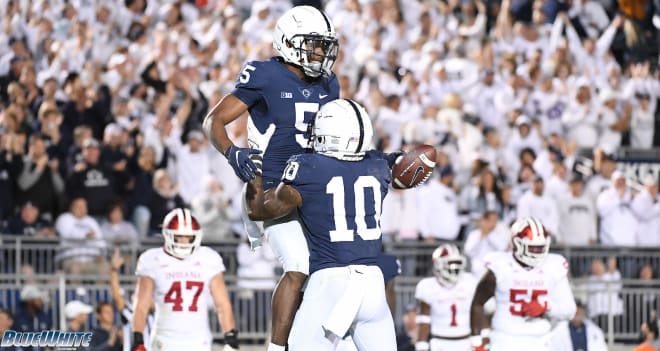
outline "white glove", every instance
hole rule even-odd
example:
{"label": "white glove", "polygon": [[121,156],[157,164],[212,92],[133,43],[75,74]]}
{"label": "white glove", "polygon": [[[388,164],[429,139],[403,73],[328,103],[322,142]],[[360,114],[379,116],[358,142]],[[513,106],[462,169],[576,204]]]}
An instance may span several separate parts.
{"label": "white glove", "polygon": [[271,138],[276,128],[274,124],[271,123],[266,130],[265,133],[261,133],[254,124],[252,118],[249,116],[247,125],[248,137],[248,146],[252,149],[260,150],[262,154],[254,155],[250,156],[252,160],[258,169],[256,174],[261,174],[262,165],[262,161],[265,154]]}
{"label": "white glove", "polygon": [[225,345],[222,350],[223,351],[236,351],[239,349],[235,349],[229,345]]}

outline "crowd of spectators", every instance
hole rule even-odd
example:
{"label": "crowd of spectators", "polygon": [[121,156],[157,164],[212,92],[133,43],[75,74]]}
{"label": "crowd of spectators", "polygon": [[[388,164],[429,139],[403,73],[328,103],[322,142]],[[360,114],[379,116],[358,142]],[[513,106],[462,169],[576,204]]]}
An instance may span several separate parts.
{"label": "crowd of spectators", "polygon": [[[437,146],[439,166],[428,184],[413,190],[392,190],[385,201],[381,223],[385,240],[407,241],[468,239],[468,254],[476,255],[507,244],[501,233],[515,216],[538,216],[561,245],[660,246],[660,209],[657,174],[642,175],[644,183],[635,187],[618,171],[612,154],[620,147],[648,148],[660,146],[658,36],[658,0],[448,0],[444,1],[328,0],[323,7],[336,26],[341,48],[334,70],[340,82],[342,97],[355,99],[366,107],[375,126],[378,149],[392,151],[422,142]],[[240,217],[240,183],[222,155],[212,148],[199,129],[206,113],[233,85],[245,62],[273,56],[271,32],[276,18],[292,5],[286,0],[229,1],[135,0],[94,2],[82,0],[5,0],[0,21],[0,233],[74,239],[60,257],[68,272],[86,272],[89,262],[99,262],[92,272],[104,272],[106,241],[135,241],[158,233],[162,216],[176,206],[190,206],[207,229],[207,240],[222,240],[243,233]],[[594,172],[575,172],[576,153],[585,149],[593,150]],[[229,134],[237,144],[246,144],[246,116],[231,124]]]}

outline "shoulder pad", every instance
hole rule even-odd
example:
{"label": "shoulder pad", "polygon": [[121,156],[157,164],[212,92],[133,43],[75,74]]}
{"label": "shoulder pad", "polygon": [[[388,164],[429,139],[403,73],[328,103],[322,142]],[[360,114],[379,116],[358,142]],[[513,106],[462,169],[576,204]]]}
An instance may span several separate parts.
{"label": "shoulder pad", "polygon": [[484,258],[484,267],[493,272],[497,278],[498,274],[502,274],[503,270],[507,270],[506,265],[509,261],[508,256],[512,254],[509,252],[492,252],[487,254]]}
{"label": "shoulder pad", "polygon": [[544,267],[549,271],[549,273],[558,277],[563,277],[568,275],[569,271],[569,264],[567,260],[561,255],[552,253],[549,253],[543,263]]}
{"label": "shoulder pad", "polygon": [[435,277],[427,277],[418,282],[415,291],[415,298],[426,303],[430,300],[428,296],[429,292],[431,291],[432,287],[435,282]]}
{"label": "shoulder pad", "polygon": [[262,89],[267,86],[273,69],[272,65],[277,63],[269,61],[250,61],[244,65],[236,80],[236,88],[257,89]]}
{"label": "shoulder pad", "polygon": [[315,159],[314,154],[298,154],[290,157],[282,176],[282,182],[290,184],[303,184],[308,182],[312,179],[314,179],[313,168],[314,170]]}
{"label": "shoulder pad", "polygon": [[141,254],[138,259],[135,275],[141,276],[154,277],[154,271],[157,267],[158,263],[158,255],[163,252],[161,247],[149,249]]}

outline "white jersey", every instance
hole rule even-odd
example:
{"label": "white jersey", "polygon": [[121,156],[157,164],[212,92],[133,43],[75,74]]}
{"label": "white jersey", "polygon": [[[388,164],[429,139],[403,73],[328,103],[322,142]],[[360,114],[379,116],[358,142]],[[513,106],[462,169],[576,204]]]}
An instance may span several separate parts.
{"label": "white jersey", "polygon": [[415,293],[415,298],[429,305],[431,310],[431,334],[436,336],[445,337],[452,337],[468,336],[470,333],[470,307],[478,281],[470,274],[463,273],[460,277],[457,283],[452,287],[446,287],[441,285],[435,277],[430,277],[422,279],[417,285]]}
{"label": "white jersey", "polygon": [[213,301],[210,295],[210,283],[213,277],[226,270],[221,257],[217,252],[207,247],[200,246],[192,255],[184,259],[178,259],[166,253],[163,248],[152,248],[140,255],[135,275],[148,277],[154,280],[155,325],[152,335],[161,337],[206,340],[211,340],[211,333],[209,325],[209,302]]}
{"label": "white jersey", "polygon": [[540,336],[548,334],[551,330],[551,322],[546,318],[531,318],[523,316],[521,311],[523,303],[528,303],[535,299],[542,304],[548,304],[549,312],[554,309],[558,318],[563,318],[565,314],[575,314],[568,309],[560,305],[574,306],[574,301],[567,281],[568,263],[562,256],[555,254],[548,254],[544,261],[535,268],[528,270],[516,261],[511,252],[493,252],[486,256],[485,261],[486,268],[493,272],[496,278],[495,300],[496,308],[492,322],[493,331],[504,333],[511,335]]}

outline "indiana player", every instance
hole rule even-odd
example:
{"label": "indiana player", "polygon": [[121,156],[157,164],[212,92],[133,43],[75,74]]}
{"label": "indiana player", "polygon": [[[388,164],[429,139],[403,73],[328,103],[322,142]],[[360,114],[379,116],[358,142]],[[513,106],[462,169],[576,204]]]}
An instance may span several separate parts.
{"label": "indiana player", "polygon": [[238,349],[237,333],[234,318],[223,276],[225,268],[222,259],[218,253],[211,249],[200,245],[203,233],[197,220],[188,209],[177,208],[169,212],[163,220],[162,231],[165,242],[163,247],[149,249],[140,255],[136,269],[137,281],[137,301],[133,318],[133,351],[144,351],[145,347],[142,335],[151,303],[155,303],[155,327],[151,332],[150,351],[212,350],[212,338],[209,326],[208,302],[213,301],[224,333],[225,351]]}
{"label": "indiana player", "polygon": [[[328,17],[322,11],[310,6],[297,6],[288,11],[278,19],[273,35],[273,46],[280,56],[264,61],[247,62],[238,78],[235,90],[226,96],[213,108],[205,119],[204,126],[207,135],[216,149],[223,153],[239,178],[246,182],[254,179],[257,168],[250,157],[261,153],[263,160],[263,189],[267,190],[277,186],[290,156],[303,153],[308,146],[308,125],[321,105],[339,97],[339,83],[331,70],[338,52],[338,42],[334,28]],[[299,301],[299,293],[309,273],[309,251],[300,225],[294,215],[264,222],[264,234],[283,266],[284,273],[273,294],[271,344],[268,351],[283,351]],[[242,115],[249,110],[248,136],[250,148],[242,148],[233,144],[226,132],[225,126]],[[256,248],[259,234],[253,223],[246,223],[249,238]],[[268,135],[261,144],[255,140],[263,135]],[[253,220],[263,220],[253,216]]]}
{"label": "indiana player", "polygon": [[483,306],[487,300],[494,296],[496,305],[492,323],[492,331],[490,335],[491,351],[503,351],[549,350],[551,326],[550,319],[565,320],[572,318],[577,310],[567,277],[568,264],[563,256],[548,253],[550,244],[550,235],[537,218],[523,218],[517,220],[511,227],[512,234],[513,254],[504,252],[494,252],[485,257],[487,271],[479,283],[471,307],[471,324],[472,334],[471,341],[473,349],[478,351],[487,350],[481,334],[484,321],[484,311]]}
{"label": "indiana player", "polygon": [[253,204],[252,209],[264,216],[282,216],[296,209],[310,247],[310,276],[301,305],[294,322],[288,342],[290,351],[333,350],[344,335],[350,334],[358,350],[396,351],[396,341],[392,316],[387,305],[383,274],[377,265],[382,245],[379,221],[383,200],[388,190],[391,174],[388,162],[381,153],[369,151],[373,132],[369,117],[363,108],[351,100],[339,99],[324,105],[316,115],[312,133],[312,145],[315,152],[290,157],[277,190],[263,193],[260,176],[250,183],[247,197]]}
{"label": "indiana player", "polygon": [[478,281],[470,274],[465,274],[466,259],[454,244],[443,244],[433,252],[432,257],[434,277],[422,279],[417,285],[415,295],[419,305],[416,321],[418,326],[418,340],[415,346],[415,351],[470,351],[470,306]]}

